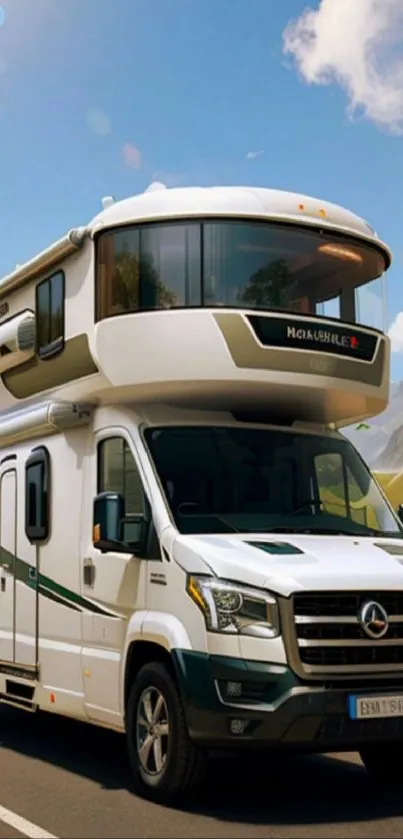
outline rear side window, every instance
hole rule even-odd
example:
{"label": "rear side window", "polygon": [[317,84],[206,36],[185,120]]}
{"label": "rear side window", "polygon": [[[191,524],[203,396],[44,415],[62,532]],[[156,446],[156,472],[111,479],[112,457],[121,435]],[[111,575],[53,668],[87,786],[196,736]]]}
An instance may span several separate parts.
{"label": "rear side window", "polygon": [[65,275],[60,271],[38,284],[36,288],[36,319],[37,341],[37,354],[43,359],[51,357],[58,353],[63,349],[65,337]]}

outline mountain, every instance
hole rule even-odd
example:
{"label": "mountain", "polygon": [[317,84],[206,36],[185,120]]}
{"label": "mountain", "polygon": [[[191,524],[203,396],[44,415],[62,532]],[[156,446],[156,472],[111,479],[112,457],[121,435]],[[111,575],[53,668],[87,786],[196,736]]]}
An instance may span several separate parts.
{"label": "mountain", "polygon": [[385,411],[378,415],[359,425],[342,429],[342,433],[352,442],[372,470],[385,471],[394,471],[403,469],[403,382],[391,383],[390,390],[389,404]]}

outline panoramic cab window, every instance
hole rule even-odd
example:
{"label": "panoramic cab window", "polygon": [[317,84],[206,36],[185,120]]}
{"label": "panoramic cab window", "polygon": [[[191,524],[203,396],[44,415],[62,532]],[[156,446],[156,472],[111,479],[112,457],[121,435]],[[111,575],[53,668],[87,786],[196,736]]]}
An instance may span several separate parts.
{"label": "panoramic cab window", "polygon": [[[204,224],[204,305],[286,310],[306,314],[318,314],[355,320],[354,290],[382,275],[385,269],[384,258],[378,250],[356,240],[345,239],[330,233],[294,226],[255,222],[216,221]],[[382,329],[382,309],[378,311],[378,324]],[[349,313],[346,318],[343,310]]]}
{"label": "panoramic cab window", "polygon": [[380,329],[385,332],[387,331],[386,283],[386,277],[384,275],[375,279],[371,282],[356,289],[355,292],[356,297],[355,302],[357,322],[376,328]]}
{"label": "panoramic cab window", "polygon": [[102,234],[98,240],[97,279],[97,289],[96,302],[98,319],[113,315],[139,310],[140,241],[138,228],[132,228],[110,231]]}
{"label": "panoramic cab window", "polygon": [[177,224],[171,223],[167,225],[147,225],[114,230],[101,234],[98,240],[97,279],[97,319],[142,310],[201,305],[200,256],[200,224]]}
{"label": "panoramic cab window", "polygon": [[97,242],[96,320],[132,312],[197,306],[289,311],[307,315],[314,314],[384,328],[385,297],[382,291],[385,262],[380,250],[364,243],[307,227],[256,221],[212,220],[208,221],[171,222],[164,224],[152,223],[107,231],[99,235]]}
{"label": "panoramic cab window", "polygon": [[64,345],[64,308],[65,286],[64,272],[60,271],[36,285],[36,335],[38,355],[42,358],[48,358],[60,352]]}
{"label": "panoramic cab window", "polygon": [[316,307],[316,314],[326,317],[338,319],[342,318],[341,317],[340,304],[340,295],[339,295],[325,302],[318,303]]}
{"label": "panoramic cab window", "polygon": [[167,308],[200,305],[201,301],[200,264],[200,225],[169,224],[171,225],[152,225],[141,228],[140,240],[141,244],[141,308],[162,309]]}

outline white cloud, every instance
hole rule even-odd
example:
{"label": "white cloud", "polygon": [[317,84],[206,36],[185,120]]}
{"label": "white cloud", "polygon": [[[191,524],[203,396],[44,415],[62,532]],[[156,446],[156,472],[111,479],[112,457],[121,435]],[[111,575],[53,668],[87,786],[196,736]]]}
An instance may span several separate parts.
{"label": "white cloud", "polygon": [[392,352],[403,353],[403,312],[399,312],[390,327],[388,333],[388,335],[391,340],[391,344]]}
{"label": "white cloud", "polygon": [[284,53],[293,56],[303,79],[308,83],[321,85],[337,83],[348,93],[350,116],[359,108],[367,118],[379,126],[393,133],[403,134],[403,0],[320,0],[318,9],[306,8],[296,21],[290,21],[283,34]]}
{"label": "white cloud", "polygon": [[259,150],[255,151],[248,151],[246,155],[246,159],[251,160],[255,159],[265,154],[265,150]]}

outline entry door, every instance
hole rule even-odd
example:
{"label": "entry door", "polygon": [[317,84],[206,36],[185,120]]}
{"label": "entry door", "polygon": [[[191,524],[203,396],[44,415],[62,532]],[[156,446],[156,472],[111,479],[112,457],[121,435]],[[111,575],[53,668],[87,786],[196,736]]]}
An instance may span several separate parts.
{"label": "entry door", "polygon": [[15,620],[16,572],[17,522],[17,477],[15,469],[9,469],[0,476],[0,660],[8,662],[15,662],[15,636],[14,632]]}

